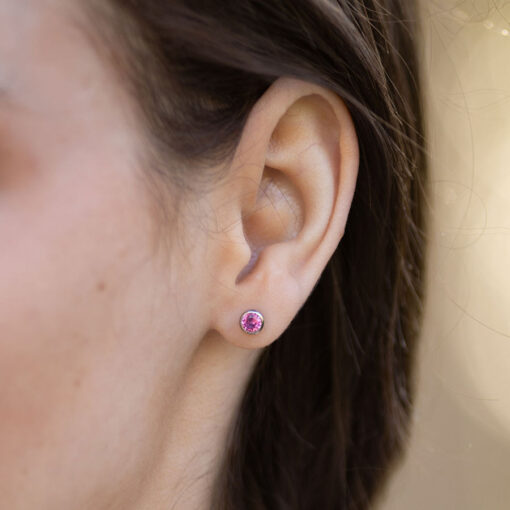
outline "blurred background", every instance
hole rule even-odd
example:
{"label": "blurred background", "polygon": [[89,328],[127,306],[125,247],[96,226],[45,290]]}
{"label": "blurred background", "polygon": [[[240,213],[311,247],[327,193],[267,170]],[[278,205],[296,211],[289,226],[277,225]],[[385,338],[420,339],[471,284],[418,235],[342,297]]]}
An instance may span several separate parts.
{"label": "blurred background", "polygon": [[424,326],[419,356],[417,386],[418,390],[411,442],[406,457],[399,466],[378,508],[382,510],[509,510],[510,504],[510,2],[501,0],[422,0],[423,22],[423,41],[422,56],[431,169],[428,284]]}

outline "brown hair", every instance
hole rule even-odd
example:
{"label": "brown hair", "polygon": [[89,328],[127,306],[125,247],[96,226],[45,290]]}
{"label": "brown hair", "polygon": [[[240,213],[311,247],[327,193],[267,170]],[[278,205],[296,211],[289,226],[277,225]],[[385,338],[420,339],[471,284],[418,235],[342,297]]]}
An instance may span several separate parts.
{"label": "brown hair", "polygon": [[342,96],[351,113],[359,139],[360,163],[357,187],[345,235],[307,301],[283,335],[262,352],[248,386],[230,436],[222,470],[217,476],[212,510],[281,509],[366,509],[385,480],[393,461],[399,457],[408,434],[413,392],[412,368],[421,315],[424,262],[424,194],[426,171],[422,101],[417,58],[418,12],[412,0],[150,0],[88,0],[94,5],[95,29],[108,39],[107,49],[137,104],[153,151],[151,175],[170,180],[181,189],[197,189],[216,178],[204,175],[207,164],[230,161],[251,108],[274,80],[285,75],[316,83]]}

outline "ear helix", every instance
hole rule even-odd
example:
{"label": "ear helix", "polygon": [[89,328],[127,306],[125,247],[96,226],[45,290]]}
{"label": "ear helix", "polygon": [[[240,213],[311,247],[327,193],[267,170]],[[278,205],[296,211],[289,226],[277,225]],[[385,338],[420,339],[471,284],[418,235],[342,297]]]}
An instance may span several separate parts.
{"label": "ear helix", "polygon": [[242,330],[246,333],[251,334],[255,334],[259,333],[262,329],[264,325],[264,319],[263,315],[259,312],[255,310],[248,310],[243,313],[240,318],[240,326]]}

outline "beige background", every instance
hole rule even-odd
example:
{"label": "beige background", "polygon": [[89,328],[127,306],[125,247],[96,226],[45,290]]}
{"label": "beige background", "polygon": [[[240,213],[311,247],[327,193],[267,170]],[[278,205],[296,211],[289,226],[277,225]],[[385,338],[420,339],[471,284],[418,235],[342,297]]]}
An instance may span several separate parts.
{"label": "beige background", "polygon": [[424,15],[422,61],[425,81],[432,180],[430,210],[428,295],[419,362],[418,386],[419,390],[411,443],[406,457],[395,474],[379,510],[505,510],[510,509],[510,100],[510,2],[501,0],[422,0]]}

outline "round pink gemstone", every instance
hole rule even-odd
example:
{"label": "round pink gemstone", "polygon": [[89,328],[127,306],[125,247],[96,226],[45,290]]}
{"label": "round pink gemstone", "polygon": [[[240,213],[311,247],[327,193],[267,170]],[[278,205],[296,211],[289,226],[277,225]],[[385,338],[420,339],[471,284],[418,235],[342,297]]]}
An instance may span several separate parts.
{"label": "round pink gemstone", "polygon": [[251,334],[255,334],[259,332],[262,328],[264,324],[264,320],[262,314],[254,310],[249,310],[244,313],[241,317],[240,322],[241,328],[247,333]]}

